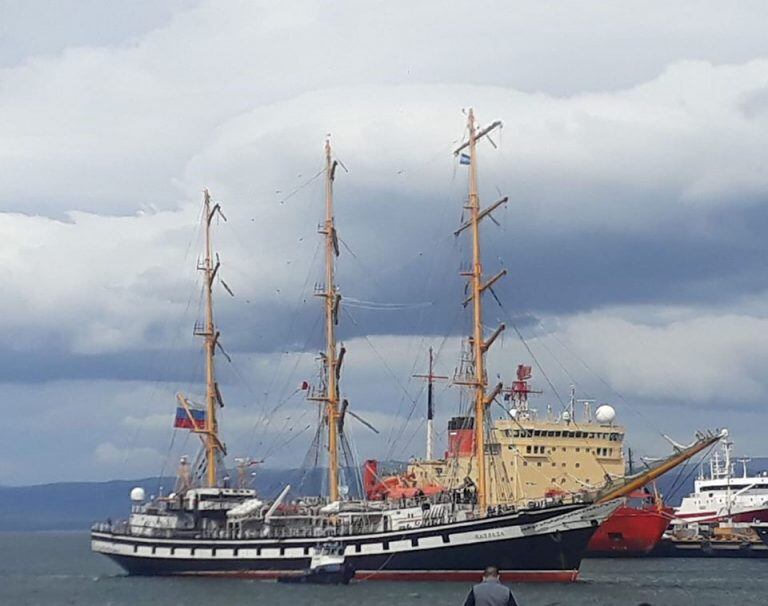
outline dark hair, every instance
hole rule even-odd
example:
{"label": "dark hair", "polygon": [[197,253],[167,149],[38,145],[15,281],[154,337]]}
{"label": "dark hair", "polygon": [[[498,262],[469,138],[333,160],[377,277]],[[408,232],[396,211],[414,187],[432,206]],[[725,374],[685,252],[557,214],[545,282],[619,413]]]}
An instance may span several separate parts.
{"label": "dark hair", "polygon": [[485,569],[484,573],[484,577],[495,577],[499,576],[499,571],[497,567],[495,566],[487,566]]}

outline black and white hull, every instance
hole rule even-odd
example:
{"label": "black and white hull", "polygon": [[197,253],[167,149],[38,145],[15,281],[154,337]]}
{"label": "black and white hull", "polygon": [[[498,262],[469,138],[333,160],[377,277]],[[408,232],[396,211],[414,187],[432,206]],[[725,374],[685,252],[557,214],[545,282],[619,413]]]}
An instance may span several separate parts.
{"label": "black and white hull", "polygon": [[[357,579],[404,580],[474,580],[486,565],[496,565],[505,572],[505,579],[512,581],[572,581],[576,579],[583,554],[592,535],[601,522],[619,505],[618,500],[598,505],[566,504],[414,529],[334,537],[343,546],[345,559],[355,569]],[[93,530],[92,549],[114,560],[131,575],[220,575],[271,578],[300,573],[308,568],[312,551],[317,542],[315,538],[288,538],[210,539],[175,537],[166,538],[137,536],[105,530]]]}

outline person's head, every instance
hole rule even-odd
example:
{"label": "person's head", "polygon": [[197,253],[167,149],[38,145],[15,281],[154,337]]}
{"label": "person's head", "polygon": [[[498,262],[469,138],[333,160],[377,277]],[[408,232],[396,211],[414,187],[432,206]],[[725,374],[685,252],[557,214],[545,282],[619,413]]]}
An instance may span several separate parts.
{"label": "person's head", "polygon": [[483,578],[490,580],[499,578],[499,571],[497,567],[493,566],[486,566],[484,573]]}

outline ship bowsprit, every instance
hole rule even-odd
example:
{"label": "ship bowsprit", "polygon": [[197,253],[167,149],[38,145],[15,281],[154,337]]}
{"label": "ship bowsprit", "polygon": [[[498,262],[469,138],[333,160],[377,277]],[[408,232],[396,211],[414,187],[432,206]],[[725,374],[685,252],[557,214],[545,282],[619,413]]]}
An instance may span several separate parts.
{"label": "ship bowsprit", "polygon": [[[618,500],[596,505],[568,504],[480,518],[473,520],[402,531],[334,537],[343,546],[345,558],[355,570],[357,579],[386,580],[476,580],[486,565],[495,565],[504,571],[506,581],[572,581],[576,579],[583,554],[594,531],[622,502]],[[308,568],[317,539],[303,538],[206,539],[174,537],[168,538],[143,537],[96,529],[92,534],[92,550],[108,556],[132,575],[213,575],[260,578],[266,579],[300,573]]]}

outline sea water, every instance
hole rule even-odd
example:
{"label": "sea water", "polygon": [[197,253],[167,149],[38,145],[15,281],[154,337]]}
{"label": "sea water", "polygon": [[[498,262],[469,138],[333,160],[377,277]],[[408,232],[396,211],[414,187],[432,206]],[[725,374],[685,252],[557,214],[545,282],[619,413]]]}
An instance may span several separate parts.
{"label": "sea water", "polygon": [[[402,583],[370,581],[335,587],[278,584],[274,582],[223,578],[154,578],[128,577],[105,557],[90,552],[88,535],[84,533],[0,533],[0,604],[4,606],[26,605],[43,606],[69,604],[87,606],[132,606],[171,605],[244,606],[248,605],[293,606],[325,605],[334,606],[413,606],[462,605],[468,588],[466,583]],[[626,559],[622,560],[586,560],[582,566],[581,581],[573,584],[515,584],[512,588],[521,606],[635,605],[646,602],[655,606],[734,606],[768,605],[768,559]]]}

